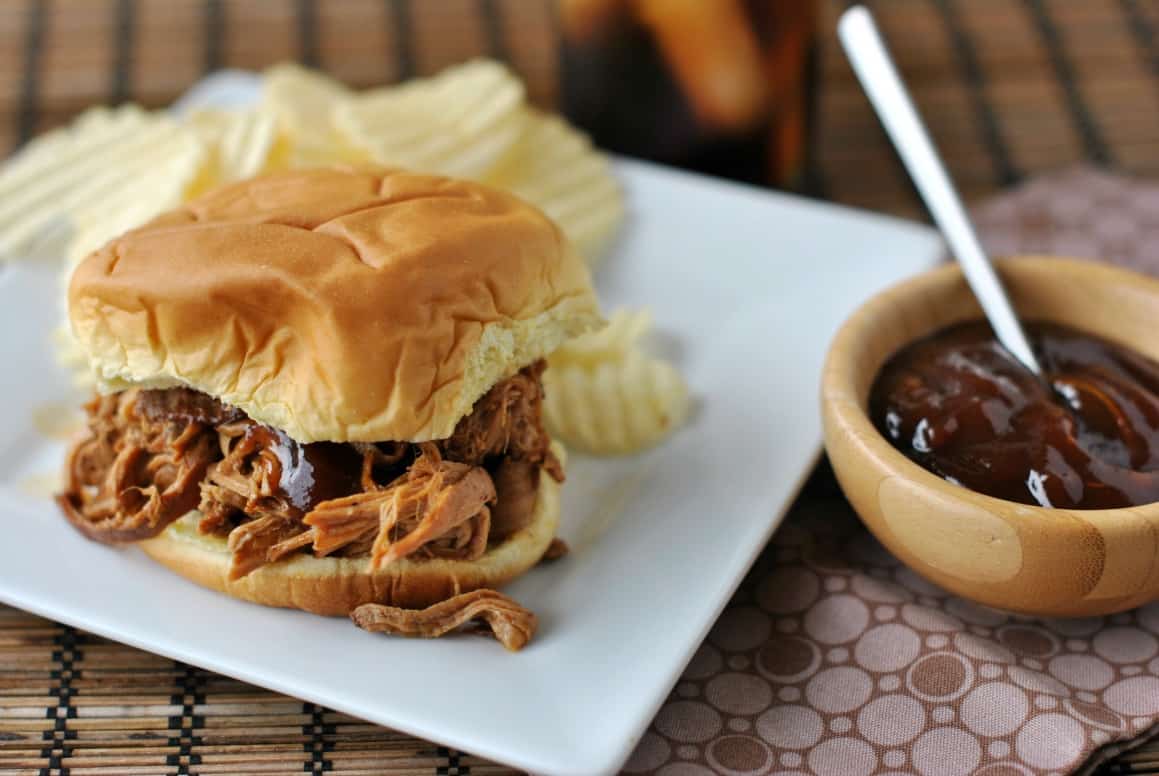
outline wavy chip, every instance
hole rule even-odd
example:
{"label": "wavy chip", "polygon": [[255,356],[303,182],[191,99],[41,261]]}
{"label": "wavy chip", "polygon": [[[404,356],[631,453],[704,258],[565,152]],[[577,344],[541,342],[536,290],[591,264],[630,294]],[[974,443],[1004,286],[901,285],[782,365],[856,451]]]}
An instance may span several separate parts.
{"label": "wavy chip", "polygon": [[[148,221],[165,211],[174,208],[182,202],[185,187],[198,176],[197,165],[192,159],[163,161],[149,172],[141,171],[129,186],[111,187],[99,198],[76,209],[73,215],[73,228],[64,253],[65,269],[61,276],[62,312],[67,309],[67,285],[73,269],[88,255],[119,235]],[[88,386],[92,381],[85,358],[67,325],[61,325],[53,337],[59,363],[77,370],[73,381]]]}
{"label": "wavy chip", "polygon": [[254,176],[269,169],[271,159],[274,155],[279,137],[275,118],[269,112],[218,110],[204,109],[191,113],[188,123],[210,150],[211,157],[203,186],[207,188]]}
{"label": "wavy chip", "polygon": [[433,77],[366,92],[335,104],[334,123],[349,143],[365,151],[373,161],[452,176],[478,178],[500,163],[524,134],[527,115],[523,107],[525,94],[522,82],[500,63],[479,60],[450,68]]}
{"label": "wavy chip", "polygon": [[148,113],[133,105],[113,110],[98,109],[87,113],[71,126],[35,141],[0,170],[0,253],[14,254],[28,251],[34,240],[56,219],[102,209],[111,212],[129,202],[155,203],[157,211],[181,203],[188,185],[198,176],[205,160],[205,148],[194,132],[164,114]]}
{"label": "wavy chip", "polygon": [[[87,255],[117,236],[182,203],[204,176],[208,157],[207,147],[189,127],[178,125],[162,115],[137,127],[124,128],[120,142],[103,151],[105,158],[114,158],[117,162],[108,170],[94,169],[89,179],[70,183],[74,188],[61,192],[53,202],[69,217],[68,243],[64,248],[65,269],[62,275],[62,297],[73,268]],[[83,366],[69,328],[64,325],[55,336],[58,356],[62,363]],[[69,172],[54,173],[54,177],[67,181]]]}
{"label": "wavy chip", "polygon": [[605,362],[625,359],[638,347],[641,340],[652,326],[652,315],[647,308],[618,310],[609,317],[607,325],[600,329],[574,338],[566,342],[551,355],[553,364],[592,366]]}
{"label": "wavy chip", "polygon": [[557,223],[582,255],[593,261],[601,255],[624,216],[623,194],[612,172],[609,160],[594,148],[589,138],[557,116],[529,110],[525,131],[514,150],[497,169],[482,178],[489,184],[506,189],[535,204]]}
{"label": "wavy chip", "polygon": [[347,151],[343,139],[334,124],[335,110],[338,104],[351,97],[353,93],[341,83],[319,72],[296,64],[286,63],[271,67],[264,72],[261,98],[258,107],[258,112],[272,116],[281,135],[287,142],[286,154],[291,165],[295,162],[308,163],[315,160],[331,160],[344,156]]}
{"label": "wavy chip", "polygon": [[654,445],[685,422],[691,406],[688,389],[678,371],[670,364],[645,352],[640,346],[651,325],[651,314],[646,310],[620,310],[611,316],[608,326],[570,341],[551,355],[543,378],[545,387],[544,418],[550,433],[569,446],[595,454],[628,454]]}
{"label": "wavy chip", "polygon": [[622,360],[610,360],[591,366],[571,364],[553,365],[544,374],[545,395],[544,416],[549,431],[568,446],[598,455],[627,454],[645,449],[658,443],[683,424],[689,413],[690,401],[686,385],[677,370],[670,364],[635,350]]}

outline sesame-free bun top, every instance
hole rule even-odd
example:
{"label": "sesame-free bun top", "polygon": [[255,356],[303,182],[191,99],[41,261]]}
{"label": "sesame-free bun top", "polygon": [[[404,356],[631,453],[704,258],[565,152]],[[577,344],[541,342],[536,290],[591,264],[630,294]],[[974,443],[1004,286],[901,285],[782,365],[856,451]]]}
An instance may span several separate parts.
{"label": "sesame-free bun top", "polygon": [[586,266],[547,216],[513,196],[475,183],[364,166],[281,172],[236,183],[207,194],[120,237],[85,259],[75,270],[69,287],[69,314],[74,335],[87,354],[102,391],[187,385],[239,408],[255,420],[284,430],[297,441],[418,441],[445,438],[489,387],[601,322]]}

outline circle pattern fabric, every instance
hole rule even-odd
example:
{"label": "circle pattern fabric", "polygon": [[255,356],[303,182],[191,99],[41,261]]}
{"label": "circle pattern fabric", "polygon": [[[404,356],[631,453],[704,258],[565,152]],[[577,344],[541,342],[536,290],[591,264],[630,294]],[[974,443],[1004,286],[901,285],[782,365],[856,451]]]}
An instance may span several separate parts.
{"label": "circle pattern fabric", "polygon": [[[932,776],[1063,773],[1076,768],[1106,743],[1127,740],[1152,727],[1159,715],[1159,603],[1113,618],[1101,618],[1082,636],[1075,621],[1047,620],[989,610],[919,583],[866,534],[843,501],[830,497],[824,511],[794,512],[688,666],[669,699],[625,767],[626,773],[755,775],[785,772],[826,776],[893,773]],[[840,549],[850,561],[847,566],[817,566],[809,549],[817,543]]]}

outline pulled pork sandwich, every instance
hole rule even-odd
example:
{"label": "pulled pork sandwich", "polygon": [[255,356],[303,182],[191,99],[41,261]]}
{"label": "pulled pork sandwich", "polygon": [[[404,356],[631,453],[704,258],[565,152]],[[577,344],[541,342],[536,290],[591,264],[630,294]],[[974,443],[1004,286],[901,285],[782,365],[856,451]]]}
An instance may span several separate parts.
{"label": "pulled pork sandwich", "polygon": [[68,520],[87,537],[107,543],[135,543],[163,565],[203,585],[252,602],[351,617],[367,629],[431,637],[479,619],[509,648],[520,648],[534,633],[535,616],[493,589],[561,549],[554,540],[563,468],[541,421],[543,359],[562,342],[601,324],[587,269],[546,216],[510,195],[473,183],[383,169],[339,168],[273,174],[227,186],[128,233],[88,257],[75,271],[69,289],[70,324],[95,373],[100,394],[88,404],[88,432],[68,453],[65,488],[57,500]]}

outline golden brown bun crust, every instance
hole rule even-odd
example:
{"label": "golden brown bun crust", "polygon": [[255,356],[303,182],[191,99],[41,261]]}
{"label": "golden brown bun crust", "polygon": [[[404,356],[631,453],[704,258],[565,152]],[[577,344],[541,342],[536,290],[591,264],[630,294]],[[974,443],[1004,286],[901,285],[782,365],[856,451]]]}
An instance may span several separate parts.
{"label": "golden brown bun crust", "polygon": [[196,531],[180,532],[173,525],[158,537],[137,543],[148,555],[173,571],[205,587],[262,605],[293,608],[330,616],[347,615],[358,605],[372,602],[408,608],[422,608],[460,593],[482,588],[496,588],[527,571],[542,558],[557,530],[559,515],[559,486],[551,477],[542,476],[534,516],[530,524],[475,561],[424,560],[418,561],[401,560],[373,574],[369,572],[369,559],[319,558],[306,555],[262,567],[236,582],[228,579],[230,556],[222,539],[190,536]]}
{"label": "golden brown bun crust", "polygon": [[475,183],[377,168],[328,168],[266,175],[217,190],[120,237],[79,264],[72,278],[69,295],[70,320],[104,390],[187,385],[212,395],[301,441],[419,441],[444,438],[490,386],[555,349],[562,341],[597,326],[601,320],[586,267],[548,217],[513,196]]}

